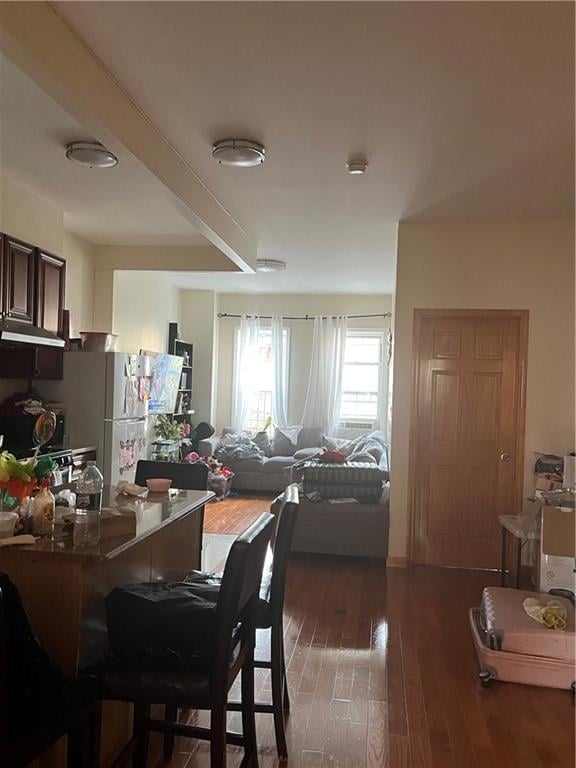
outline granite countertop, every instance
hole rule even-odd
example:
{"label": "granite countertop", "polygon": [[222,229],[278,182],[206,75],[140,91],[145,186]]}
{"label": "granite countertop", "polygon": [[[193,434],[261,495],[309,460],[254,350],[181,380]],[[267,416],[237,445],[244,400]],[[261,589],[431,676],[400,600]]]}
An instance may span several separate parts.
{"label": "granite countertop", "polygon": [[116,496],[113,488],[106,487],[104,491],[100,525],[101,531],[99,544],[91,547],[75,547],[72,538],[73,524],[57,525],[54,537],[39,537],[34,544],[0,547],[0,569],[4,560],[23,559],[62,559],[68,562],[75,560],[83,564],[90,565],[112,559],[144,539],[202,506],[215,496],[211,491],[196,491],[176,490],[161,494],[153,494],[149,492],[143,497]]}

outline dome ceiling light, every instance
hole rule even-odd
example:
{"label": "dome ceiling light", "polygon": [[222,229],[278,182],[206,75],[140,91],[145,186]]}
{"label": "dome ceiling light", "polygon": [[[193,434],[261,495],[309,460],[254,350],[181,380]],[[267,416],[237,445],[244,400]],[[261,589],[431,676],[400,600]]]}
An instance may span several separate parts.
{"label": "dome ceiling light", "polygon": [[368,166],[368,161],[364,158],[354,158],[349,160],[346,164],[346,166],[350,175],[360,175],[364,174]]}
{"label": "dome ceiling light", "polygon": [[286,263],[280,260],[266,259],[257,259],[256,264],[256,272],[277,272],[286,270]]}
{"label": "dome ceiling light", "polygon": [[248,167],[260,165],[265,161],[265,147],[261,144],[252,140],[242,139],[224,139],[213,144],[212,151],[212,156],[216,159],[219,164],[238,167]]}
{"label": "dome ceiling light", "polygon": [[118,158],[104,146],[98,142],[77,141],[66,144],[66,156],[69,160],[83,164],[95,168],[108,168],[115,167],[119,162]]}

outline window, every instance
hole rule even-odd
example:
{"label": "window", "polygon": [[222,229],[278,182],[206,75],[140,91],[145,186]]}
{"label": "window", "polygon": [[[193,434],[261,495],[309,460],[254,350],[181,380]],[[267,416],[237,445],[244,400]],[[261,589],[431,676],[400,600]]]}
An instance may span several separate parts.
{"label": "window", "polygon": [[362,422],[360,421],[382,422],[384,382],[384,333],[377,331],[348,331],[346,341],[342,385],[340,416],[341,421]]}
{"label": "window", "polygon": [[[274,364],[272,346],[272,334],[270,328],[260,328],[259,334],[258,353],[257,363],[253,372],[254,380],[256,386],[252,396],[252,401],[248,415],[243,427],[246,431],[256,432],[263,429],[268,418],[272,416],[272,396],[274,384]],[[288,329],[283,330],[283,352],[286,363],[284,368],[286,379],[288,374]],[[237,350],[239,328],[236,332],[236,348]],[[287,392],[286,384],[283,391]]]}

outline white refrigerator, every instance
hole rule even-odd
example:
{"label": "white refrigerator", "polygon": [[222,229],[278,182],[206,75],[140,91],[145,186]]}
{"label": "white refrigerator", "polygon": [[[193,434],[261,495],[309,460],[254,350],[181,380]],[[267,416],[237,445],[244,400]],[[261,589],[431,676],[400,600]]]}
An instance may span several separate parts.
{"label": "white refrigerator", "polygon": [[105,483],[114,485],[121,480],[134,481],[137,460],[147,458],[147,421],[151,379],[151,357],[123,353],[78,351],[64,353],[63,381],[47,383],[42,388],[43,395],[60,400],[65,405],[65,434],[69,436],[70,447],[96,446],[98,451],[98,465],[104,476]]}

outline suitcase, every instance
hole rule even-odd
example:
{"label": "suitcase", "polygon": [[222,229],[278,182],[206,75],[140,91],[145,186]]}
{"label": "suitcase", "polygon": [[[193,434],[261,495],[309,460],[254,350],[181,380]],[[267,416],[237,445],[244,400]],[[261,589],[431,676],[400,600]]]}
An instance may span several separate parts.
{"label": "suitcase", "polygon": [[[575,647],[574,606],[568,599],[547,593],[539,593],[499,587],[486,587],[483,591],[481,608],[472,608],[469,615],[474,643],[480,666],[480,677],[482,684],[488,685],[492,679],[547,687],[575,690]],[[562,631],[551,630],[535,621],[524,611],[523,602],[526,597],[538,598],[540,602],[545,603],[552,599],[557,600],[565,607],[567,614],[567,629]]]}

